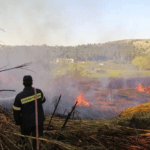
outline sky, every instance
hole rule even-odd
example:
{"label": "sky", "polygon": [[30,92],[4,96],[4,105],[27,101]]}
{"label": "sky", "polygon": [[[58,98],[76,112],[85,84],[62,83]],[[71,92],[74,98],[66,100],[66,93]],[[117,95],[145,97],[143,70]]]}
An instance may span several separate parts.
{"label": "sky", "polygon": [[84,0],[0,0],[0,44],[5,45],[41,45],[45,44],[51,46],[73,46],[85,44],[104,43],[112,41],[128,39],[150,39],[150,34],[149,30],[150,26],[150,0]]}

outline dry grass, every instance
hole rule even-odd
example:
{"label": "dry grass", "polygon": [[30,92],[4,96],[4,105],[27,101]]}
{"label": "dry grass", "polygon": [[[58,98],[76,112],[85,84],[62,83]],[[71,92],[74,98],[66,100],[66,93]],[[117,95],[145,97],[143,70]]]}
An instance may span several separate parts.
{"label": "dry grass", "polygon": [[[140,113],[139,111],[137,114],[131,115],[127,117],[123,117],[119,116],[109,120],[105,119],[92,120],[84,119],[78,120],[70,119],[66,126],[63,130],[61,128],[66,118],[55,116],[53,119],[49,130],[46,130],[51,115],[45,115],[46,119],[44,123],[44,136],[39,138],[41,150],[121,150],[134,149],[133,146],[137,148],[141,149],[146,146],[148,150],[150,147],[141,141],[144,139],[140,139],[140,135],[145,134],[150,131],[144,129],[149,129],[150,112]],[[13,150],[17,150],[15,149],[22,150],[26,148],[18,146],[19,139],[22,135],[20,134],[19,127],[15,125],[11,112],[8,113],[1,111],[1,113],[5,114],[7,122],[1,116],[0,121],[0,149]],[[35,138],[31,136],[26,136],[28,143],[26,149],[32,149],[31,139]],[[12,119],[9,122],[8,119]],[[140,127],[142,129],[136,129]]]}
{"label": "dry grass", "polygon": [[135,112],[139,112],[140,113],[141,111],[141,114],[147,113],[146,114],[149,112],[150,112],[150,102],[146,102],[144,103],[134,107],[128,108],[121,113],[120,116],[127,116],[137,113]]}

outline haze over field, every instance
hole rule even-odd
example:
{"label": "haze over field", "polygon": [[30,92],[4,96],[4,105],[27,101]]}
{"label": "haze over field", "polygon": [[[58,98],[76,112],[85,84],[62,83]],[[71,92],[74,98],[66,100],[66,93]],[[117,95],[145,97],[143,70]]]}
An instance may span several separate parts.
{"label": "haze over field", "polygon": [[[33,86],[42,89],[47,100],[48,101],[44,105],[45,112],[48,108],[49,113],[52,113],[54,106],[54,102],[59,95],[62,94],[61,102],[57,113],[63,114],[64,111],[67,107],[70,110],[78,96],[82,91],[90,107],[78,106],[77,110],[80,112],[80,116],[94,119],[99,117],[110,118],[120,114],[124,109],[149,101],[149,96],[144,93],[134,96],[136,92],[135,88],[140,81],[145,86],[149,85],[150,81],[148,78],[142,78],[135,73],[149,73],[149,68],[141,68],[144,70],[140,71],[138,67],[131,62],[138,57],[145,54],[149,54],[149,40],[125,40],[121,41],[112,42],[104,44],[84,45],[74,47],[61,47],[63,46],[52,47],[44,45],[42,46],[2,46],[0,49],[1,54],[0,57],[0,68],[8,64],[7,68],[15,67],[15,66],[30,62],[32,62],[32,64],[26,68],[33,71],[18,69],[0,73],[0,89],[12,89],[17,91],[14,93],[0,92],[0,102],[9,102],[9,106],[12,107],[15,95],[23,90],[22,80],[24,75],[29,73],[33,78]],[[69,59],[74,60],[74,62],[64,62]],[[141,51],[140,49],[141,45],[145,46]],[[133,78],[134,73],[139,78]],[[128,95],[128,91],[132,91],[131,95]],[[106,52],[111,48],[111,53]],[[128,90],[123,93],[122,89]],[[59,57],[60,62],[56,62]]]}
{"label": "haze over field", "polygon": [[[45,120],[43,126],[43,136],[38,142],[40,149],[57,149],[61,150],[68,149],[118,149],[116,150],[125,149],[150,149],[150,141],[149,137],[150,133],[150,44],[150,34],[149,30],[150,24],[150,0],[50,0],[0,0],[0,140],[0,149],[32,149],[33,143],[31,143],[32,137],[28,136],[28,141],[22,142],[22,136],[18,129],[23,127],[16,125],[13,115],[13,109],[19,110],[19,107],[13,107],[16,95],[24,90],[23,81],[24,75],[31,75],[33,79],[33,86],[37,89],[41,89],[47,101],[42,104],[44,110]],[[58,99],[62,95],[51,123],[49,121],[57,105]]]}
{"label": "haze over field", "polygon": [[[9,68],[26,63],[33,62],[29,68],[33,71],[23,70],[14,70],[0,73],[0,89],[14,89],[17,93],[0,93],[1,100],[10,99],[11,106],[15,95],[23,89],[22,83],[22,79],[25,74],[29,74],[33,76],[34,81],[33,86],[42,89],[50,105],[50,109],[51,113],[54,105],[52,104],[57,97],[62,93],[62,103],[59,109],[59,113],[63,113],[66,108],[71,108],[80,93],[83,92],[90,104],[89,109],[80,107],[81,116],[95,118],[99,116],[108,117],[115,116],[118,112],[112,110],[114,103],[113,99],[120,97],[122,107],[117,105],[117,101],[114,107],[120,107],[120,111],[125,108],[141,103],[140,98],[133,98],[128,97],[129,100],[133,100],[133,103],[124,104],[124,98],[114,94],[114,96],[109,92],[105,95],[96,95],[96,90],[99,94],[101,89],[109,89],[130,88],[134,88],[140,82],[143,84],[150,84],[140,77],[150,77],[149,65],[150,55],[150,33],[148,32],[150,24],[149,18],[150,2],[146,1],[125,0],[127,1],[93,0],[78,0],[74,1],[64,0],[16,0],[2,0],[0,3],[0,62],[0,68],[6,65]],[[101,99],[101,110],[96,103],[97,99]],[[90,78],[92,81],[85,88],[83,85],[88,83]],[[148,96],[143,95],[146,97],[142,102],[148,101]],[[91,86],[96,80],[98,85]],[[138,77],[131,82],[131,77]],[[120,78],[116,81],[109,78]],[[103,108],[105,100],[108,102]],[[67,61],[73,61],[70,63]]]}

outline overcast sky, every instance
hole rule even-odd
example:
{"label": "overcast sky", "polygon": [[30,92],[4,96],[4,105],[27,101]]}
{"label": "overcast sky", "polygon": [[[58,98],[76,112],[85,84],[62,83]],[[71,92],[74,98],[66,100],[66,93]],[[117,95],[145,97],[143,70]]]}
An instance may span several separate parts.
{"label": "overcast sky", "polygon": [[60,45],[67,46],[71,45],[73,46],[82,44],[95,43],[102,43],[110,41],[120,40],[125,39],[149,39],[150,35],[149,29],[150,27],[150,0],[0,0],[0,44],[4,43],[6,45],[38,45],[46,44],[51,46]]}

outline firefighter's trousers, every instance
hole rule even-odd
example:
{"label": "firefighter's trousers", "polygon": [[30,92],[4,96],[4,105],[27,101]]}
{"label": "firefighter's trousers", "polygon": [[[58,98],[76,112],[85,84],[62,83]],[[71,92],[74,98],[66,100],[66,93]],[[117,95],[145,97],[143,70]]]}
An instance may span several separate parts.
{"label": "firefighter's trousers", "polygon": [[[35,137],[36,137],[36,126],[34,126],[26,128],[21,126],[20,128],[21,130],[21,134],[24,135],[30,135],[30,134]],[[43,136],[43,124],[44,123],[38,125],[39,136]],[[33,148],[35,150],[36,150],[36,140],[34,139],[32,140]],[[23,136],[22,138],[22,142],[25,146],[26,142],[26,140]]]}

